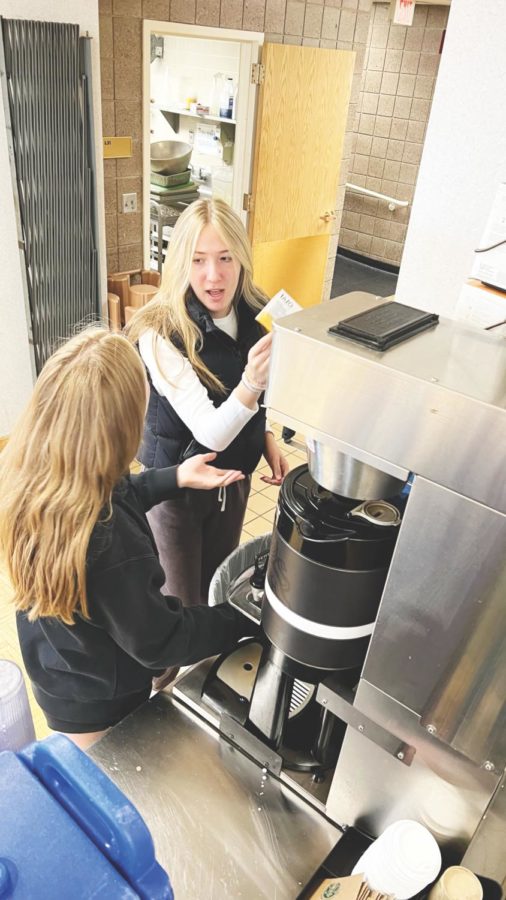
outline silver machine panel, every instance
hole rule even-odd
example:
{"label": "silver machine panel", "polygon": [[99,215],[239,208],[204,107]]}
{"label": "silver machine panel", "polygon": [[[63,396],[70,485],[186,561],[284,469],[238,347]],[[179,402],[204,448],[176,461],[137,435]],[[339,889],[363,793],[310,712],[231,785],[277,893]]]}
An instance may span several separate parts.
{"label": "silver machine panel", "polygon": [[[276,323],[266,406],[273,420],[404,482],[412,472],[414,477],[354,704],[359,713],[412,748],[413,758],[407,766],[371,738],[348,726],[327,801],[326,814],[340,825],[356,825],[375,835],[397,818],[414,817],[432,829],[448,862],[461,860],[467,848],[475,870],[502,883],[506,878],[506,859],[496,835],[505,833],[504,770],[506,763],[505,692],[506,684],[506,480],[503,475],[506,440],[506,344],[503,338],[446,320],[382,354],[327,332],[337,321],[385,302],[369,294],[352,293],[326,304],[291,315]],[[489,833],[494,836],[497,852],[481,853]]]}
{"label": "silver machine panel", "polygon": [[329,327],[342,319],[385,301],[357,291],[331,302],[283,318],[275,326],[274,344],[266,403],[273,420],[329,445],[404,481],[409,471],[500,511],[506,512],[506,481],[503,477],[503,449],[506,445],[506,351],[503,338],[442,319],[436,327],[382,353],[327,333]]}
{"label": "silver machine panel", "polygon": [[140,707],[115,727],[91,749],[90,755],[138,808],[152,834],[158,861],[169,874],[176,898],[208,898],[212,900],[263,900],[293,900],[343,834],[338,829],[264,768],[253,762],[231,742],[170,695],[161,693]]}

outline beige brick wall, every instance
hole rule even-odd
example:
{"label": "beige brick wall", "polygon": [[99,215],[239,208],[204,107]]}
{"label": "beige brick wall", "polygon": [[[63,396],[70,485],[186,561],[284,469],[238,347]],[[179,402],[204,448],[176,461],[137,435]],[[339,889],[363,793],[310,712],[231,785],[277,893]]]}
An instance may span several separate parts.
{"label": "beige brick wall", "polygon": [[344,199],[344,187],[352,157],[354,140],[352,131],[356,120],[372,0],[332,0],[308,2],[301,0],[167,0],[100,0],[100,46],[102,81],[102,107],[104,135],[132,135],[134,156],[127,160],[108,160],[104,161],[107,249],[107,271],[124,270],[140,267],[142,260],[142,214],[121,214],[121,194],[136,191],[140,210],[142,189],[141,136],[142,109],[141,54],[142,18],[265,32],[265,41],[357,51],[357,57],[338,198],[336,204],[339,213],[334,226],[326,275],[324,296],[329,297]]}
{"label": "beige brick wall", "polygon": [[389,20],[389,4],[375,3],[372,11],[362,83],[354,127],[353,156],[349,170],[348,181],[395,198],[409,201],[409,207],[389,211],[387,203],[346,191],[339,245],[356,253],[397,266],[401,260],[423,145],[440,58],[439,51],[449,12],[448,7],[416,5],[412,27],[393,25]]}

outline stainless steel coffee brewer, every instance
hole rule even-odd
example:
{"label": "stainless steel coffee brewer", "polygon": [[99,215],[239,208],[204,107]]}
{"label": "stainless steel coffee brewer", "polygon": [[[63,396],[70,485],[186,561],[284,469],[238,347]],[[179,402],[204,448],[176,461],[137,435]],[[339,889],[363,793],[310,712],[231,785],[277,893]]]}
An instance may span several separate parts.
{"label": "stainless steel coffee brewer", "polygon": [[[310,468],[292,476],[290,502],[278,511],[267,575],[261,622],[268,641],[264,650],[257,642],[253,666],[248,648],[240,650],[251,675],[244,694],[241,734],[246,733],[243,752],[261,761],[341,826],[355,825],[376,836],[394,819],[415,818],[432,830],[448,863],[464,860],[467,866],[502,883],[506,875],[503,846],[506,817],[505,765],[506,609],[506,483],[503,474],[506,439],[506,347],[502,338],[448,321],[382,353],[328,333],[339,320],[384,302],[371,295],[355,293],[283,319],[276,324],[267,402],[271,418],[304,436],[310,447]],[[323,793],[283,763],[283,745],[289,695],[296,681],[314,686],[314,701],[322,710],[313,735],[322,766],[335,762]],[[321,504],[312,524],[331,528],[334,514],[329,491],[350,529],[362,522],[374,537],[349,566],[311,558],[321,535],[305,533],[307,514],[291,524],[287,521],[303,490]],[[221,731],[241,743],[230,715],[219,718]],[[343,726],[326,737],[325,711]],[[181,682],[180,693],[197,697],[195,675],[191,675],[189,689]],[[327,585],[318,565],[336,570]],[[403,503],[396,501],[409,479],[413,484]],[[345,598],[360,598],[359,583],[363,581],[365,604]],[[347,591],[342,587],[347,577],[357,585]],[[388,487],[372,488],[380,480]],[[336,605],[337,593],[346,601]]]}

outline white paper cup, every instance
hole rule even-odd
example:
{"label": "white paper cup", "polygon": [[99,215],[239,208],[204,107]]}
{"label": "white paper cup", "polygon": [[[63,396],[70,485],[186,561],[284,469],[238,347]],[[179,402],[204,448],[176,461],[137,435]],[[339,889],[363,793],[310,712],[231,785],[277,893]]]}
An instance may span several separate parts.
{"label": "white paper cup", "polygon": [[482,900],[483,896],[483,892],[481,884],[477,877],[469,869],[459,866],[454,866],[447,869],[432,889],[429,895],[429,900]]}
{"label": "white paper cup", "polygon": [[435,879],[441,868],[441,856],[438,845],[430,832],[421,824],[412,820],[399,820],[388,827],[372,845],[367,849],[354,868],[353,874],[362,873],[372,889],[394,895],[397,900],[408,900],[428,885]]}

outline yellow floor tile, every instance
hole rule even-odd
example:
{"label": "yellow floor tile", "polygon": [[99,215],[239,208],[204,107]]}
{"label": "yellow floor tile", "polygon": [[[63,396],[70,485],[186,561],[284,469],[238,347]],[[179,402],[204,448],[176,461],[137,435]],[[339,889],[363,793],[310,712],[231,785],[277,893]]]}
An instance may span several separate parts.
{"label": "yellow floor tile", "polygon": [[248,522],[252,522],[250,521],[257,518],[258,514],[254,509],[250,509],[249,505],[244,516],[244,518],[243,527],[247,529],[248,527]]}
{"label": "yellow floor tile", "polygon": [[248,523],[258,516],[258,512],[257,512],[250,508],[249,504],[248,507],[246,511],[243,523],[244,527],[248,528],[247,527]]}
{"label": "yellow floor tile", "polygon": [[248,533],[253,537],[273,532],[272,531],[272,524],[265,518],[260,516],[248,523]]}
{"label": "yellow floor tile", "polygon": [[296,457],[293,454],[288,457],[288,460],[289,470],[292,471],[305,463],[301,460]]}
{"label": "yellow floor tile", "polygon": [[275,505],[276,501],[260,493],[256,493],[249,498],[248,505],[248,511],[254,511],[257,515],[261,515],[271,510]]}
{"label": "yellow floor tile", "polygon": [[268,486],[263,483],[263,488],[260,492],[262,496],[267,497],[273,504],[277,504],[279,496],[279,487],[272,485]]}
{"label": "yellow floor tile", "polygon": [[265,487],[265,483],[261,479],[261,472],[255,471],[252,475],[251,485],[251,489],[252,493],[255,491],[261,491]]}

